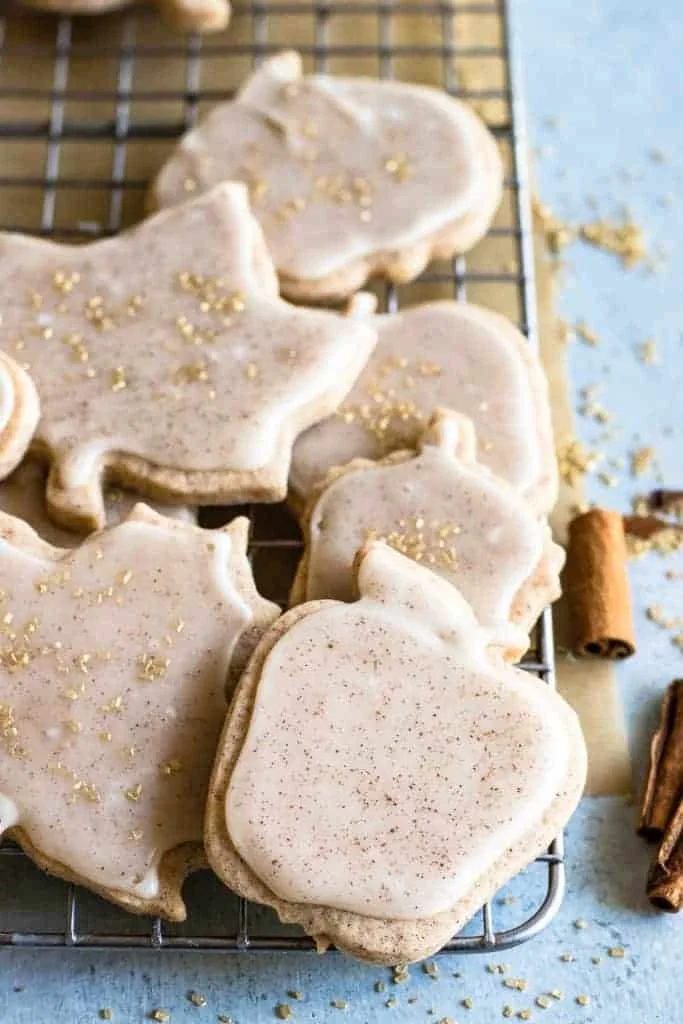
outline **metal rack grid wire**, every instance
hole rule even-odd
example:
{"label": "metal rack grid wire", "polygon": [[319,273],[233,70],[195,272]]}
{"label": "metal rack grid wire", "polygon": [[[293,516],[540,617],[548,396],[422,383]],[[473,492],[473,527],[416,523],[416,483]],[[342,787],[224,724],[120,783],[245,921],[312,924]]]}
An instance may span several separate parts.
{"label": "metal rack grid wire", "polygon": [[[150,175],[164,157],[154,150],[158,142],[167,148],[211,105],[232,95],[240,75],[285,44],[296,47],[314,70],[337,72],[341,61],[382,77],[402,76],[402,65],[428,69],[427,80],[476,105],[499,142],[507,165],[503,212],[484,243],[468,256],[428,268],[417,284],[419,291],[383,285],[378,297],[389,312],[418,297],[450,295],[490,303],[507,290],[507,306],[532,345],[537,345],[530,204],[520,84],[512,44],[507,0],[416,0],[319,0],[234,0],[231,27],[218,37],[178,36],[164,30],[153,11],[132,9],[96,20],[33,15],[5,5],[0,14],[0,226],[75,242],[113,234],[142,216],[144,192]],[[296,929],[280,925],[272,915],[214,887],[208,898],[196,892],[211,879],[188,882],[188,921],[181,926],[126,916],[76,887],[40,876],[17,847],[7,842],[0,846],[0,946],[230,950],[309,950],[313,943]],[[532,908],[523,921],[497,929],[494,922],[494,901],[487,903],[466,933],[453,938],[444,951],[462,953],[504,949],[530,939],[545,927],[562,903],[565,880],[563,839],[560,835],[537,861],[544,879]],[[251,525],[251,556],[258,585],[266,595],[284,604],[301,541],[284,507],[251,506],[246,509]],[[534,645],[521,666],[555,684],[551,616],[546,610],[536,630]],[[217,525],[237,513],[233,510],[206,510],[205,525]],[[82,146],[105,153],[105,161],[81,160]],[[370,42],[359,41],[361,23],[372,26]],[[211,928],[203,920],[206,906],[214,908]],[[468,38],[460,39],[459,28],[467,22]],[[20,906],[7,909],[15,890]],[[14,885],[14,870],[25,876]]]}

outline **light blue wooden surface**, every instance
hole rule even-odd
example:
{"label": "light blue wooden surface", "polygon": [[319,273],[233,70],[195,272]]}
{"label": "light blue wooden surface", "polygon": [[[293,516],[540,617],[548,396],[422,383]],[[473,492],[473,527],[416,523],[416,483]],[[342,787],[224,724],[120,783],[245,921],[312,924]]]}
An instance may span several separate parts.
{"label": "light blue wooden surface", "polygon": [[[215,1021],[220,1012],[243,1024],[273,1021],[278,1002],[291,1004],[295,1021],[457,1021],[461,1024],[494,1024],[505,1004],[559,1024],[677,1024],[683,1019],[683,919],[653,914],[642,897],[649,852],[633,832],[634,808],[620,799],[586,800],[568,830],[569,894],[559,918],[541,938],[508,954],[440,960],[437,981],[415,967],[408,982],[394,986],[388,972],[329,956],[299,955],[122,954],[13,951],[0,954],[0,1021],[4,1024],[79,1024],[98,1020],[98,1009],[110,1006],[116,1022],[142,1021],[155,1006],[171,1010],[171,1021]],[[683,14],[676,0],[517,0],[517,23],[525,56],[530,127],[538,149],[537,172],[542,196],[564,216],[586,221],[596,201],[601,214],[612,214],[625,202],[648,231],[652,251],[666,252],[668,266],[655,275],[642,268],[626,274],[612,257],[578,244],[567,251],[569,284],[561,299],[568,321],[585,320],[602,338],[596,349],[575,342],[570,356],[574,388],[602,382],[601,402],[610,410],[620,435],[602,446],[610,457],[623,457],[640,444],[655,444],[665,482],[683,487],[680,407],[683,390],[681,283],[683,232],[682,77]],[[644,607],[657,601],[673,615],[683,615],[682,584],[664,579],[665,569],[683,569],[683,559],[663,561],[654,556],[633,565],[640,649],[637,657],[619,668],[638,780],[642,772],[646,736],[651,731],[662,686],[682,670],[681,657],[665,631],[645,619]],[[652,475],[637,481],[618,468],[619,486],[610,490],[591,480],[591,499],[626,509],[633,494],[656,484]],[[514,885],[515,901],[496,910],[513,920],[523,914],[532,888],[522,880]],[[634,347],[648,337],[656,338],[660,364],[645,368],[635,357]],[[526,992],[511,991],[486,964],[510,964],[510,975],[528,981]],[[544,1010],[534,1000],[554,988],[564,996]],[[590,444],[601,428],[581,419],[581,436]],[[208,1005],[198,1009],[186,999],[190,989],[203,993]],[[625,958],[610,958],[608,948],[623,945]],[[305,993],[301,1003],[287,997],[287,989]],[[347,1010],[333,1009],[331,1000],[347,1000]],[[384,993],[373,990],[378,979],[387,984]],[[583,993],[591,998],[585,1007],[575,1001]]]}

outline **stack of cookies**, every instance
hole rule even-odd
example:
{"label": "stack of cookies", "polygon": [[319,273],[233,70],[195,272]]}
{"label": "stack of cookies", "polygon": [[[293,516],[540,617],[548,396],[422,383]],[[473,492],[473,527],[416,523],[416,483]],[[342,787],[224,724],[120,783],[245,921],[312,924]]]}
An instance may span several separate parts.
{"label": "stack of cookies", "polygon": [[[181,141],[150,189],[150,218],[119,237],[76,248],[16,235],[0,236],[0,729],[0,825],[41,867],[136,912],[183,920],[182,880],[206,861],[228,887],[304,927],[322,949],[332,943],[361,958],[390,964],[420,959],[440,948],[496,888],[541,852],[570,816],[583,788],[586,752],[575,716],[551,688],[511,665],[528,649],[530,631],[543,608],[558,596],[563,555],[546,523],[558,489],[546,381],[535,355],[513,324],[483,308],[443,300],[379,315],[372,295],[359,291],[371,276],[399,283],[415,279],[430,261],[462,254],[486,233],[501,198],[502,168],[494,140],[469,108],[435,89],[391,82],[303,74],[299,56],[285,52],[264,62],[233,99]],[[220,530],[196,526],[198,507],[286,500],[299,519],[305,543],[286,613],[258,594],[247,557],[248,520],[238,516]]]}

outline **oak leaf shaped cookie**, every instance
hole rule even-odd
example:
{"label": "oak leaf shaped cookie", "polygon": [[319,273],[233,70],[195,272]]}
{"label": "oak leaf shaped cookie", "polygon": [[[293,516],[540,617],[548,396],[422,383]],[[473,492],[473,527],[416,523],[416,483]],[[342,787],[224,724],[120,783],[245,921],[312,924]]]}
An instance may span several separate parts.
{"label": "oak leaf shaped cookie", "polygon": [[[230,16],[230,3],[226,0],[153,0],[154,4],[159,8],[164,19],[179,30],[188,31],[211,32],[219,31],[227,26]],[[95,15],[130,6],[135,0],[22,0],[29,6],[42,10],[54,11],[70,15]]]}
{"label": "oak leaf shaped cookie", "polygon": [[129,486],[159,500],[210,504],[279,499],[285,491],[292,441],[300,431],[336,408],[361,370],[375,342],[375,330],[332,313],[293,307],[278,298],[276,277],[242,185],[226,184],[183,206],[157,215],[124,235],[82,247],[58,245],[22,236],[0,235],[3,272],[0,290],[4,315],[0,346],[11,353],[16,349],[29,366],[41,399],[42,417],[34,445],[51,465],[47,497],[50,515],[68,526],[88,529],[104,525],[103,480]]}
{"label": "oak leaf shaped cookie", "polygon": [[553,543],[547,522],[537,516],[515,489],[476,462],[474,432],[470,422],[456,413],[439,411],[419,439],[417,451],[396,452],[377,462],[359,459],[330,472],[311,498],[302,524],[306,546],[292,590],[291,604],[324,598],[351,601],[355,595],[353,565],[356,553],[368,540],[380,539],[454,583],[494,642],[503,647],[506,657],[518,659],[528,646],[528,634],[543,609],[560,595],[559,574],[565,558],[561,548]]}
{"label": "oak leaf shaped cookie", "polygon": [[82,884],[130,910],[181,920],[186,915],[180,889],[185,875],[203,864],[202,825],[209,773],[225,708],[225,682],[241,667],[263,630],[275,620],[278,609],[256,593],[246,555],[247,520],[240,518],[221,531],[208,531],[162,517],[140,504],[123,524],[88,539],[73,552],[47,546],[23,521],[0,515],[0,584],[2,599],[0,646],[0,831],[14,838],[37,864],[60,877]]}
{"label": "oak leaf shaped cookie", "polygon": [[485,234],[501,199],[502,165],[494,139],[470,108],[435,88],[391,81],[322,75],[303,76],[299,55],[286,51],[263,62],[244,85],[235,100],[216,107],[199,127],[184,137],[156,180],[151,199],[158,206],[172,205],[226,178],[248,183],[255,211],[262,225],[286,296],[309,301],[338,300],[353,293],[373,274],[380,273],[399,283],[416,277],[432,258],[447,258],[470,247]]}
{"label": "oak leaf shaped cookie", "polygon": [[[0,351],[0,481],[8,476],[20,463],[31,442],[39,420],[40,410],[38,395],[30,377],[16,361]],[[3,324],[0,317],[0,330]]]}
{"label": "oak leaf shaped cookie", "polygon": [[542,851],[566,821],[579,799],[585,776],[585,748],[575,714],[544,682],[508,665],[488,647],[488,637],[457,590],[447,581],[384,545],[374,543],[362,552],[357,568],[360,599],[356,603],[314,602],[290,610],[263,638],[238,686],[221,739],[208,798],[205,839],[210,864],[226,884],[243,896],[275,908],[282,920],[299,923],[323,948],[332,943],[360,958],[393,964],[419,959],[437,951],[496,889]]}
{"label": "oak leaf shaped cookie", "polygon": [[[66,548],[77,546],[83,539],[83,533],[62,528],[53,522],[47,512],[45,498],[46,468],[34,459],[26,459],[8,478],[0,483],[0,511],[25,521],[44,540],[55,547]],[[112,488],[104,491],[104,503],[107,526],[114,526],[124,520],[140,500],[139,496],[129,491]],[[149,502],[150,507],[161,515],[189,523],[197,523],[197,509],[188,506],[178,505],[166,505],[156,502]]]}
{"label": "oak leaf shaped cookie", "polygon": [[290,476],[290,500],[298,510],[313,488],[332,466],[344,465],[356,457],[377,459],[394,450],[413,448],[436,408],[448,408],[467,416],[476,427],[478,460],[517,489],[537,511],[547,513],[557,497],[557,472],[546,379],[539,361],[527,340],[507,319],[485,308],[451,301],[439,301],[408,308],[396,314],[373,316],[375,299],[362,293],[351,302],[350,313],[374,325],[380,338],[367,365],[335,415],[323,421],[301,435],[294,446]]}

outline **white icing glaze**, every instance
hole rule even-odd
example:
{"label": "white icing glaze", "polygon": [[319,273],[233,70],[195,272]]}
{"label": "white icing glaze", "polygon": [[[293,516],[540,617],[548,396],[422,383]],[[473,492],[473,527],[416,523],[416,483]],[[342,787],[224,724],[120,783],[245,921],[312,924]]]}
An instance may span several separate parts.
{"label": "white icing glaze", "polygon": [[456,590],[444,580],[382,545],[372,545],[359,568],[359,603],[326,605],[293,624],[271,650],[263,665],[248,729],[226,793],[226,823],[232,843],[251,869],[279,898],[382,918],[417,919],[439,914],[454,906],[503,853],[541,823],[544,813],[562,791],[569,774],[570,739],[564,704],[548,687],[492,657],[486,650],[488,637]]}
{"label": "white icing glaze", "polygon": [[439,413],[419,442],[419,449],[412,457],[349,469],[326,487],[312,509],[306,536],[307,568],[303,601],[327,598],[350,601],[354,596],[353,562],[357,551],[370,539],[381,539],[453,582],[472,609],[480,625],[488,629],[497,642],[518,652],[527,646],[527,634],[543,604],[560,589],[552,574],[560,568],[562,551],[554,546],[554,566],[548,566],[539,585],[542,593],[527,615],[516,615],[514,605],[521,588],[533,578],[549,542],[549,530],[514,489],[475,462],[472,426],[455,414]]}
{"label": "white icing glaze", "polygon": [[[5,480],[0,483],[0,511],[21,519],[27,523],[46,541],[56,547],[69,548],[77,546],[83,540],[83,534],[64,529],[52,522],[48,515],[45,500],[45,469],[36,460],[26,460]],[[112,527],[126,519],[140,497],[129,491],[112,489],[105,491],[105,502],[107,525]],[[167,517],[190,523],[196,522],[196,509],[183,505],[166,505],[156,502],[147,501],[148,505],[160,514]]]}
{"label": "white icing glaze", "polygon": [[0,359],[0,431],[4,431],[8,425],[13,415],[16,400],[14,382],[3,359]]}
{"label": "white icing glaze", "polygon": [[0,655],[0,810],[4,828],[17,825],[44,857],[65,865],[87,884],[148,898],[159,894],[158,867],[164,853],[186,842],[201,842],[206,789],[225,706],[225,684],[234,644],[256,617],[274,619],[278,610],[251,590],[244,548],[246,533],[243,519],[228,532],[203,530],[161,518],[139,505],[131,520],[89,539],[71,553],[41,547],[32,534],[29,554],[26,526],[8,517],[1,517],[0,584],[2,591]]}
{"label": "white icing glaze", "polygon": [[[332,466],[343,465],[358,456],[375,459],[393,450],[413,447],[435,408],[449,408],[467,416],[476,428],[479,461],[532,500],[540,487],[544,490],[542,501],[532,503],[545,512],[554,500],[556,473],[546,386],[539,364],[522,335],[504,318],[475,306],[443,301],[410,308],[395,315],[382,315],[369,318],[379,332],[379,341],[362,374],[336,414],[304,432],[294,445],[289,483],[294,495],[302,501]],[[359,314],[367,319],[367,302],[360,303]]]}
{"label": "white icing glaze", "polygon": [[436,89],[403,83],[316,75],[302,77],[301,59],[289,51],[265,61],[242,88],[236,100],[216,107],[198,128],[185,137],[158,176],[154,196],[160,207],[186,200],[189,181],[193,190],[205,189],[224,179],[243,180],[250,186],[254,210],[263,227],[278,271],[289,278],[319,280],[372,253],[410,249],[447,227],[476,216],[492,217],[499,196],[502,172],[494,142],[471,109]]}
{"label": "white icing glaze", "polygon": [[242,185],[223,185],[195,201],[153,217],[128,234],[83,247],[58,245],[20,236],[0,236],[3,271],[0,292],[3,320],[0,345],[11,353],[18,345],[40,392],[43,413],[37,439],[59,461],[62,484],[76,488],[92,478],[104,453],[115,451],[143,457],[158,466],[190,471],[251,470],[265,466],[291,443],[289,423],[315,419],[314,405],[350,387],[374,344],[374,330],[331,313],[293,307],[278,298],[275,274]]}

